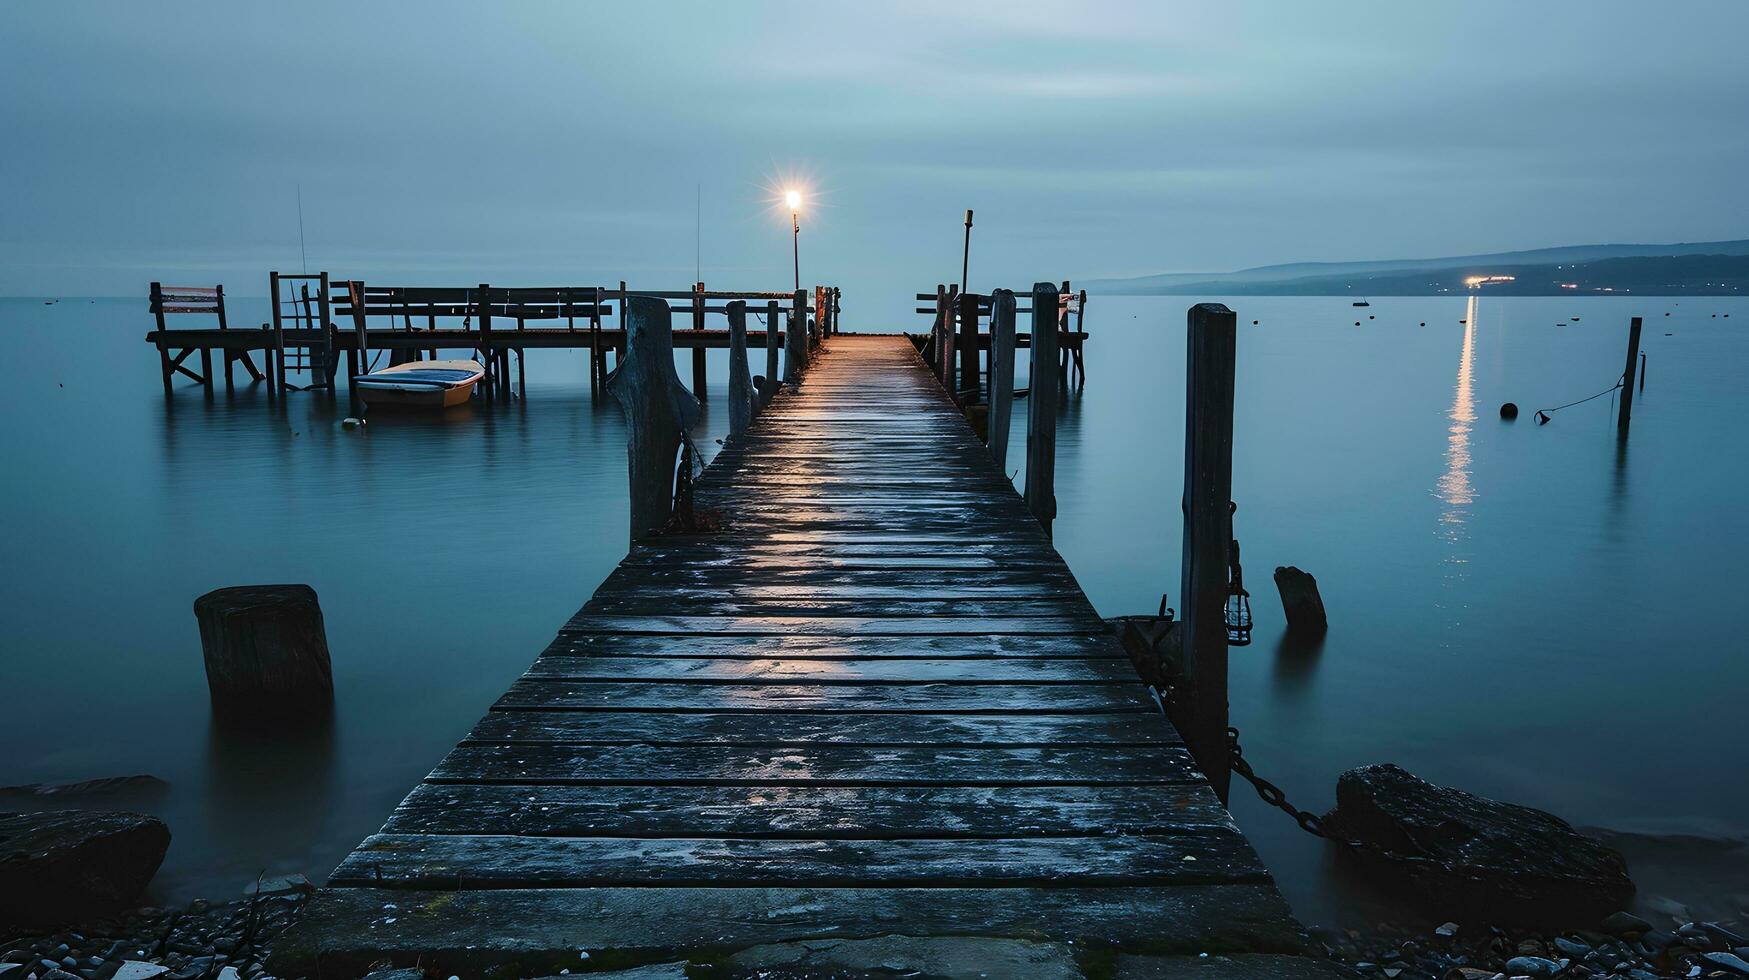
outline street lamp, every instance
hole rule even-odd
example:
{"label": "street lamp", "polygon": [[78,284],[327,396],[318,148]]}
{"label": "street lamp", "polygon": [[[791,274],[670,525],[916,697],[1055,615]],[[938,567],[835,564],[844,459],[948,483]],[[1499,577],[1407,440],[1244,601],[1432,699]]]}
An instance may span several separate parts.
{"label": "street lamp", "polygon": [[785,195],[785,199],[792,213],[792,256],[794,265],[795,289],[800,292],[799,261],[799,210],[802,200],[801,193],[795,189],[789,189]]}

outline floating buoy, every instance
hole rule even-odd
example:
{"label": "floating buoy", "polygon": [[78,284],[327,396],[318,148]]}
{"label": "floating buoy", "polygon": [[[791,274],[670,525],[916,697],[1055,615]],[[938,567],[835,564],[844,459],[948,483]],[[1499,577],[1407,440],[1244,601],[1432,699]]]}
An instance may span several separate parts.
{"label": "floating buoy", "polygon": [[1663,315],[1667,317],[1671,315],[1671,313],[1667,311]]}
{"label": "floating buoy", "polygon": [[1358,326],[1361,325],[1361,321],[1354,321],[1354,325]]}
{"label": "floating buoy", "polygon": [[1516,419],[1519,413],[1518,408],[1515,403],[1507,402],[1502,404],[1499,411],[1501,418],[1509,420]]}
{"label": "floating buoy", "polygon": [[1373,320],[1377,318],[1373,315],[1369,315],[1368,318],[1369,320]]}
{"label": "floating buoy", "polygon": [[341,424],[345,428],[352,428],[364,425],[366,420],[362,418],[348,417],[343,419]]}
{"label": "floating buoy", "polygon": [[1427,326],[1425,321],[1421,321],[1419,325],[1423,327]]}
{"label": "floating buoy", "polygon": [[1253,320],[1253,325],[1258,325],[1260,321],[1256,320]]}
{"label": "floating buoy", "polygon": [[1536,419],[1539,425],[1547,424],[1551,419],[1546,411],[1539,410],[1536,414]]}
{"label": "floating buoy", "polygon": [[1467,319],[1460,319],[1458,322],[1461,324],[1467,324]]}

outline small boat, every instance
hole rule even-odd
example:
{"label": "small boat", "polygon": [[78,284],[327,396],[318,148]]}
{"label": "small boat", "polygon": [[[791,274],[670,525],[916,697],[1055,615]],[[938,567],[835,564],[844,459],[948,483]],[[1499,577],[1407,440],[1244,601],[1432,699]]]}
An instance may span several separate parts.
{"label": "small boat", "polygon": [[476,361],[465,359],[410,362],[394,366],[356,378],[353,383],[365,404],[373,406],[389,406],[445,408],[461,404],[469,399],[477,382],[483,377],[484,368]]}
{"label": "small boat", "polygon": [[1352,306],[1359,308],[1370,307],[1370,302],[1363,298],[1364,299],[1352,303]]}

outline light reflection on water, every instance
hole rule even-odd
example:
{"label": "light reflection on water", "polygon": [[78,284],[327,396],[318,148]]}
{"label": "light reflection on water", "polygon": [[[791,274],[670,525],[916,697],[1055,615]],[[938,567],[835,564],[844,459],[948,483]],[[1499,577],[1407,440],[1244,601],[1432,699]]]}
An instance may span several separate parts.
{"label": "light reflection on water", "polygon": [[[1317,574],[1333,625],[1320,649],[1290,644],[1268,590],[1256,600],[1257,642],[1232,657],[1232,711],[1255,765],[1310,810],[1327,805],[1339,770],[1394,760],[1432,779],[1551,809],[1581,824],[1743,835],[1749,788],[1717,774],[1749,770],[1749,715],[1733,584],[1746,578],[1742,420],[1749,415],[1747,302],[1732,300],[1381,298],[1359,328],[1340,298],[1229,297],[1240,319],[1234,487],[1252,580],[1290,563]],[[441,417],[384,417],[355,432],[338,428],[347,405],[303,393],[274,413],[257,387],[207,400],[192,386],[162,398],[138,300],[56,305],[0,300],[0,322],[25,370],[0,389],[12,469],[0,492],[9,561],[0,580],[6,710],[0,717],[0,785],[152,771],[173,785],[156,803],[177,836],[158,887],[163,899],[231,893],[263,870],[321,873],[378,824],[523,669],[624,553],[624,436],[616,408],[591,404],[581,353],[536,352],[528,363],[530,398]],[[1056,543],[1104,615],[1152,610],[1176,583],[1182,455],[1184,313],[1192,298],[1093,298],[1086,390],[1064,402],[1059,422]],[[218,585],[309,581],[322,596],[338,690],[334,726],[296,745],[266,744],[209,729],[192,598]],[[1298,908],[1317,919],[1349,900],[1297,828],[1239,792],[1233,809]],[[1605,398],[1536,427],[1528,412],[1597,390],[1620,373],[1627,315],[1646,314],[1650,374],[1628,445],[1618,444]],[[699,444],[709,450],[727,422],[718,388]],[[1511,399],[1527,409],[1521,422],[1495,422],[1489,407]],[[1027,414],[1020,403],[1009,459],[1020,460]],[[712,352],[712,381],[727,379],[721,352]],[[920,473],[913,497],[936,488]]]}

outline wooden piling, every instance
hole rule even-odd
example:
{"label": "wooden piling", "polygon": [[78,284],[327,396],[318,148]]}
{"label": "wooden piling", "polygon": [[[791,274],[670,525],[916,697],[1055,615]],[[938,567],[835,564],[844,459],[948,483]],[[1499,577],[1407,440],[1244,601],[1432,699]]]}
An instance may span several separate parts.
{"label": "wooden piling", "polygon": [[735,299],[727,304],[727,318],[730,337],[729,357],[728,404],[731,436],[740,435],[751,423],[755,402],[747,360],[746,329],[746,303]]}
{"label": "wooden piling", "polygon": [[282,305],[280,294],[280,274],[273,270],[270,274],[270,294],[272,305],[272,326],[274,335],[273,354],[275,377],[274,384],[279,395],[283,396],[287,390]]}
{"label": "wooden piling", "polygon": [[[1186,377],[1187,396],[1183,500],[1183,547],[1181,589],[1184,682],[1173,694],[1174,719],[1192,754],[1224,803],[1227,799],[1230,775],[1225,737],[1228,718],[1227,685],[1228,634],[1224,623],[1231,536],[1231,479],[1236,333],[1236,315],[1222,304],[1207,303],[1191,307],[1188,314]],[[1041,385],[1035,375],[1034,398]]]}
{"label": "wooden piling", "polygon": [[957,334],[955,326],[959,307],[959,284],[949,284],[945,298],[936,373],[938,380],[952,394],[955,389],[955,355],[957,344]]}
{"label": "wooden piling", "polygon": [[940,363],[945,344],[942,337],[945,324],[948,320],[947,293],[945,284],[938,283],[936,289],[936,312],[931,331],[927,361],[936,377],[941,378]]}
{"label": "wooden piling", "polygon": [[1633,317],[1630,321],[1630,331],[1618,415],[1618,436],[1625,438],[1629,431],[1642,327],[1642,317]]}
{"label": "wooden piling", "polygon": [[315,591],[306,585],[270,585],[221,588],[198,597],[193,606],[198,623],[211,701],[216,713],[251,718],[326,714],[331,708],[333,690],[330,659],[323,619]]}
{"label": "wooden piling", "polygon": [[806,367],[808,345],[806,333],[807,299],[805,290],[797,289],[794,294],[791,314],[787,325],[784,376],[786,382],[793,385],[799,382],[802,370]]}
{"label": "wooden piling", "polygon": [[601,347],[601,322],[600,311],[602,300],[602,289],[594,286],[592,294],[592,307],[589,326],[590,342],[588,361],[591,392],[592,396],[598,394],[602,378],[601,365],[602,352]]}
{"label": "wooden piling", "polygon": [[959,318],[957,346],[960,361],[958,387],[961,392],[971,391],[970,400],[977,401],[980,387],[980,351],[979,298],[977,294],[966,292],[961,294],[958,313]]}
{"label": "wooden piling", "polygon": [[991,312],[989,366],[990,408],[987,425],[986,441],[998,469],[1007,477],[1006,461],[1012,413],[1013,394],[1016,304],[1012,290],[997,289],[991,297]]}
{"label": "wooden piling", "polygon": [[657,298],[635,297],[630,299],[625,354],[606,388],[619,403],[626,419],[630,500],[630,539],[635,543],[661,527],[672,513],[676,461],[684,429],[694,423],[701,413],[697,399],[683,387],[674,367],[671,313],[668,303]]}
{"label": "wooden piling", "polygon": [[489,395],[496,394],[499,377],[495,353],[489,345],[492,313],[489,295],[490,285],[482,282],[478,287],[476,302],[477,317],[481,334],[480,351],[485,372],[484,379],[486,391]]}
{"label": "wooden piling", "polygon": [[781,344],[779,336],[779,320],[781,313],[779,304],[774,300],[767,303],[766,330],[766,359],[763,390],[760,391],[761,408],[769,404],[776,393],[780,384],[779,367],[779,352]]}
{"label": "wooden piling", "polygon": [[[335,387],[332,374],[332,349],[335,342],[335,331],[331,319],[332,314],[330,297],[331,287],[328,273],[324,271],[319,273],[318,285],[319,291],[317,311],[319,322],[313,325],[320,333],[323,338],[323,348],[321,352],[322,366],[322,375],[320,379],[312,377],[312,383],[320,381],[332,397]],[[312,376],[316,369],[312,366]],[[362,294],[362,282],[360,288]]]}
{"label": "wooden piling", "polygon": [[1058,388],[1053,378],[1057,353],[1056,306],[1057,287],[1053,283],[1039,282],[1033,288],[1028,408],[1029,420],[1026,467],[1025,500],[1029,511],[1050,535],[1056,511],[1054,488],[1055,434]]}
{"label": "wooden piling", "polygon": [[[703,403],[707,396],[707,372],[706,351],[701,347],[696,347],[692,353],[693,394]],[[694,294],[692,305],[692,330],[703,331],[705,327],[706,306],[705,285],[702,281],[693,285]]]}

